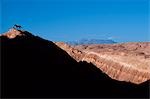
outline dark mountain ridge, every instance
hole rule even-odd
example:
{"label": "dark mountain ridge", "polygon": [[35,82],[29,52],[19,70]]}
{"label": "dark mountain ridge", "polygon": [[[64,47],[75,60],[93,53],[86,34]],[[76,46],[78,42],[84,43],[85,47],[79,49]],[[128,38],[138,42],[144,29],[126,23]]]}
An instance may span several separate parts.
{"label": "dark mountain ridge", "polygon": [[107,97],[105,98],[114,97],[128,97],[149,98],[149,83],[148,81],[139,85],[137,85],[130,83],[117,81],[112,79],[105,74],[92,64],[84,62],[78,62],[71,57],[67,53],[52,42],[33,35],[26,31],[16,30],[25,36],[20,35],[16,35],[15,37],[10,39],[7,35],[0,35],[1,43],[1,62],[2,70],[1,75],[2,73],[2,97],[5,98],[25,98],[32,97],[36,98],[65,97],[63,98],[72,97]]}

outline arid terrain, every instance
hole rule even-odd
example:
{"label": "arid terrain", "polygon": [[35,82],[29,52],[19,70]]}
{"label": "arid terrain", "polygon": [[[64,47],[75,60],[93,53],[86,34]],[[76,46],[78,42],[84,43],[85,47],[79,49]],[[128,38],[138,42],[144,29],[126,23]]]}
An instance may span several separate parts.
{"label": "arid terrain", "polygon": [[149,60],[149,43],[132,43],[105,45],[91,45],[71,46],[66,44],[62,42],[53,42],[39,37],[34,35],[27,31],[19,30],[13,28],[8,31],[0,36],[1,41],[1,64],[2,72],[1,70],[2,80],[2,98],[94,98],[149,98],[149,75],[150,71]]}
{"label": "arid terrain", "polygon": [[130,82],[134,83],[139,84],[148,80],[150,80],[150,42],[145,42],[129,43],[111,44],[99,44],[83,45],[71,46],[66,44],[62,42],[56,42],[56,44],[62,48],[78,61],[85,61],[89,63],[92,63],[105,73],[110,77],[117,80],[122,81]]}

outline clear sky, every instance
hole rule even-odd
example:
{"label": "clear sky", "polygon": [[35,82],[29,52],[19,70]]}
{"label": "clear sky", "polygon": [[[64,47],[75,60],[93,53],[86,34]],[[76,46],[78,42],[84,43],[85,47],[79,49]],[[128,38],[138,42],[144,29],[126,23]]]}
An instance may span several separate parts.
{"label": "clear sky", "polygon": [[149,0],[1,0],[1,12],[0,14],[2,27],[1,32],[5,32],[11,27],[15,24],[19,24],[23,26],[24,29],[34,34],[50,40],[57,41],[67,41],[76,40],[84,38],[95,39],[112,39],[118,42],[125,42],[146,41],[150,41],[148,28],[149,8]]}

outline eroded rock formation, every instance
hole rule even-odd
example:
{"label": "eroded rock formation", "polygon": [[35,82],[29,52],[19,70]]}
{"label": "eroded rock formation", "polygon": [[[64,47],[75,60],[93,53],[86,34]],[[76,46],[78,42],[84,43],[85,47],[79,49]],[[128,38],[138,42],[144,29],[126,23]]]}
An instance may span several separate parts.
{"label": "eroded rock formation", "polygon": [[71,56],[76,60],[79,62],[81,59],[82,61],[83,56],[84,58],[85,53],[79,50],[74,48],[67,44],[63,42],[55,42],[55,44],[62,48],[64,50]]}
{"label": "eroded rock formation", "polygon": [[131,82],[137,84],[139,84],[148,80],[150,80],[150,42],[135,43],[131,43],[113,44],[98,44],[73,46],[70,46],[64,43],[61,43],[57,42],[56,44],[66,51],[75,59],[79,61],[87,61],[88,63],[92,63],[105,73],[110,77],[113,79],[115,79],[121,81]]}

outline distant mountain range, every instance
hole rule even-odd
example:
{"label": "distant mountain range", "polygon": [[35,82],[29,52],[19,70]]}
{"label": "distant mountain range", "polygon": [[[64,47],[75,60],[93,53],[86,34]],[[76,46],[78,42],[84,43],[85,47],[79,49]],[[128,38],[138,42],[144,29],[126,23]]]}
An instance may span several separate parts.
{"label": "distant mountain range", "polygon": [[82,40],[74,41],[70,41],[66,42],[67,44],[74,45],[78,45],[91,44],[109,44],[118,43],[116,42],[115,41],[106,39],[107,40],[103,39],[80,39]]}

